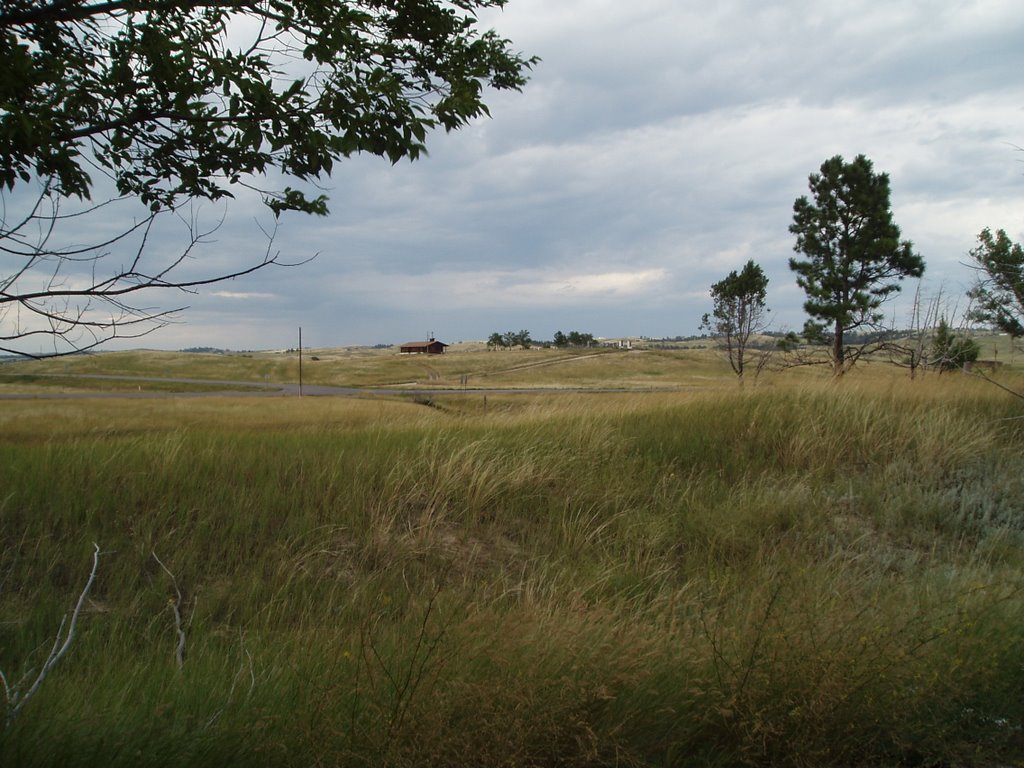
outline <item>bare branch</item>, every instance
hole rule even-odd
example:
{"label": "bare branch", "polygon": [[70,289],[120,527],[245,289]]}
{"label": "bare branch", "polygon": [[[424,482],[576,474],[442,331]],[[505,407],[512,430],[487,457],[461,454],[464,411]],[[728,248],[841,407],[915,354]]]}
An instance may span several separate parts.
{"label": "bare branch", "polygon": [[[223,225],[223,214],[211,224],[201,225],[195,204],[152,213],[130,223],[118,234],[88,246],[68,246],[53,242],[56,224],[73,222],[82,215],[109,218],[114,215],[106,208],[116,203],[130,204],[132,200],[116,199],[66,213],[59,209],[60,198],[44,189],[28,214],[7,229],[0,220],[0,252],[23,259],[0,283],[0,351],[30,358],[54,357],[90,350],[114,338],[139,338],[167,325],[187,306],[168,309],[137,305],[132,296],[158,288],[196,294],[202,287],[252,274],[271,265],[292,266],[305,263],[311,259],[283,262],[273,247],[278,223],[267,226],[257,221],[256,228],[268,239],[263,255],[238,270],[181,280],[177,275]],[[166,260],[147,252],[166,233],[156,224],[178,221],[186,232],[181,249]],[[19,343],[35,338],[49,338],[53,348],[35,353]],[[40,224],[39,232],[29,231]]]}
{"label": "bare branch", "polygon": [[177,643],[175,653],[176,662],[179,670],[183,669],[184,661],[184,655],[186,643],[186,636],[183,627],[182,617],[180,609],[183,599],[175,576],[160,559],[153,550],[151,553],[154,559],[171,579],[177,599],[169,600],[169,606],[172,611],[174,618],[177,637]]}
{"label": "bare branch", "polygon": [[[10,727],[17,716],[27,703],[36,694],[51,671],[66,653],[75,637],[75,632],[80,614],[97,575],[100,553],[99,544],[94,544],[93,564],[89,576],[74,608],[69,623],[66,615],[62,620],[57,632],[52,649],[30,688],[22,696],[16,688],[12,690],[8,685],[6,678],[2,676],[8,705],[6,720],[6,727]],[[66,624],[68,632],[64,633]]]}

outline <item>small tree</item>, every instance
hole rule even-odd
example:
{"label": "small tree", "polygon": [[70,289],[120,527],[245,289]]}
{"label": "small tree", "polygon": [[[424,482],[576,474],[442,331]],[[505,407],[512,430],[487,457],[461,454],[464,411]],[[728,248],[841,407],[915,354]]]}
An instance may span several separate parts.
{"label": "small tree", "polygon": [[[927,358],[929,331],[932,321],[932,308],[938,304],[934,301],[926,306],[919,281],[915,291],[910,314],[908,327],[904,333],[887,344],[887,349],[890,354],[890,360],[894,365],[909,369],[911,379],[915,378]],[[892,325],[895,329],[895,320]]]}
{"label": "small tree", "polygon": [[940,372],[961,369],[968,363],[976,361],[980,353],[980,345],[972,338],[953,333],[944,317],[939,322],[931,347],[931,362]]}
{"label": "small tree", "polygon": [[994,236],[987,227],[978,236],[979,245],[969,252],[981,273],[977,282],[968,294],[974,303],[968,315],[969,320],[990,325],[1009,335],[1015,339],[1024,336],[1024,251],[1020,244],[1012,242],[1005,231],[1000,228]]}
{"label": "small tree", "polygon": [[838,155],[822,163],[820,172],[808,177],[813,200],[803,195],[795,201],[793,222],[788,230],[796,236],[795,251],[806,256],[806,260],[790,259],[789,266],[797,275],[797,283],[808,294],[804,307],[810,318],[804,326],[804,337],[811,342],[828,342],[829,358],[835,376],[843,375],[873,345],[869,342],[848,347],[845,336],[852,331],[877,329],[883,316],[878,310],[884,300],[900,290],[900,281],[907,277],[921,277],[925,265],[908,240],[900,240],[900,229],[892,220],[888,174],[874,174],[872,162],[861,154],[848,164]]}
{"label": "small tree", "polygon": [[487,345],[488,349],[495,349],[506,346],[503,335],[497,332],[493,332],[489,337],[487,341]]}
{"label": "small tree", "polygon": [[[750,259],[740,272],[732,271],[722,280],[710,286],[714,307],[711,314],[704,314],[700,327],[720,337],[722,347],[734,372],[742,385],[747,365],[747,351],[751,337],[767,329],[767,316],[770,311],[765,304],[768,279],[759,265]],[[758,356],[756,372],[760,373],[768,359],[768,353],[764,352]]]}
{"label": "small tree", "polygon": [[562,348],[567,347],[569,343],[568,339],[564,333],[560,330],[555,332],[553,339],[553,345],[558,348]]}
{"label": "small tree", "polygon": [[924,295],[920,281],[915,290],[906,329],[897,330],[894,318],[889,334],[892,338],[884,342],[884,349],[888,351],[891,363],[898,367],[907,368],[912,379],[926,371],[933,364],[934,337],[941,318],[947,315],[957,316],[961,314],[955,298],[947,297],[942,286],[934,294]]}

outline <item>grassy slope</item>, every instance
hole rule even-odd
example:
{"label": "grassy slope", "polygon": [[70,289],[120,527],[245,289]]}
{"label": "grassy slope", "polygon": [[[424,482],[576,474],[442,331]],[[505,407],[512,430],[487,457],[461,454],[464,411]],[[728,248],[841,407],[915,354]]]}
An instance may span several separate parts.
{"label": "grassy slope", "polygon": [[[461,388],[465,376],[471,388],[538,387],[607,387],[650,388],[702,383],[721,375],[728,369],[722,361],[707,353],[683,350],[667,352],[653,350],[630,352],[609,349],[573,350],[538,349],[490,352],[456,350],[441,356],[401,355],[392,350],[346,349],[309,351],[304,357],[303,378],[305,383],[341,386],[390,386],[415,385],[442,388]],[[99,373],[132,376],[152,376],[266,382],[298,382],[298,358],[296,353],[195,354],[170,352],[122,352],[10,364],[0,369],[0,374],[54,374]],[[35,380],[37,387],[46,382]]]}
{"label": "grassy slope", "polygon": [[[93,540],[103,548],[99,577],[72,649],[0,742],[0,762],[13,765],[320,764],[417,765],[972,764],[1022,760],[1022,555],[1024,551],[1024,429],[1018,401],[981,382],[946,376],[911,383],[876,367],[837,386],[782,375],[747,393],[727,384],[690,394],[501,396],[445,396],[434,409],[403,402],[307,399],[0,403],[0,667],[12,684],[41,662],[88,572]],[[174,581],[181,592],[187,642],[184,669],[175,666]],[[645,376],[617,367],[588,380]],[[652,366],[654,355],[610,358]]]}

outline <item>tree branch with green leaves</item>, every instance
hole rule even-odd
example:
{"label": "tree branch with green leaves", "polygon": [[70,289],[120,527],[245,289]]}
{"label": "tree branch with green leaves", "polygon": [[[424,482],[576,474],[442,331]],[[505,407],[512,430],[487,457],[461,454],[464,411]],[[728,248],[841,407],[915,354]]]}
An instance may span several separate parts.
{"label": "tree branch with green leaves", "polygon": [[[505,5],[505,0],[452,2],[399,0],[334,3],[326,0],[263,0],[259,2],[36,2],[11,2],[0,16],[0,55],[11,73],[0,86],[0,182],[9,189],[33,178],[53,178],[61,193],[88,199],[93,187],[90,162],[113,177],[120,195],[135,195],[154,210],[173,205],[183,197],[218,199],[231,196],[232,185],[274,169],[302,181],[330,175],[336,162],[357,153],[377,154],[394,162],[423,155],[427,132],[439,126],[450,132],[487,113],[483,88],[520,89],[534,61],[512,51],[508,40],[476,27],[476,11]],[[264,197],[275,214],[289,209],[325,214],[326,199],[288,192]]]}
{"label": "tree branch with green leaves", "polygon": [[968,293],[973,305],[968,313],[969,320],[991,326],[1016,339],[1024,335],[1024,250],[1019,243],[1014,243],[1002,228],[994,234],[986,227],[978,236],[978,245],[969,252],[974,266],[978,271],[978,280]]}
{"label": "tree branch with green leaves", "polygon": [[[289,210],[326,216],[329,202],[317,183],[337,172],[340,162],[357,154],[373,154],[394,163],[423,157],[431,130],[454,131],[489,113],[484,98],[488,90],[521,89],[535,60],[516,52],[508,40],[479,25],[478,13],[504,7],[506,0],[114,0],[7,0],[0,11],[0,58],[8,71],[0,82],[0,326],[4,350],[26,355],[19,341],[36,336],[48,337],[67,352],[90,348],[109,339],[158,327],[174,312],[128,303],[124,296],[152,288],[191,289],[281,263],[272,255],[233,271],[180,280],[171,271],[193,256],[204,238],[194,228],[178,260],[146,268],[140,252],[117,250],[162,214],[178,215],[196,202],[229,200],[241,191],[255,190],[274,218]],[[122,233],[98,239],[75,253],[53,245],[60,230],[76,234],[88,214],[103,221],[108,201],[137,201],[148,214],[127,216]],[[103,274],[109,255],[131,264]]]}

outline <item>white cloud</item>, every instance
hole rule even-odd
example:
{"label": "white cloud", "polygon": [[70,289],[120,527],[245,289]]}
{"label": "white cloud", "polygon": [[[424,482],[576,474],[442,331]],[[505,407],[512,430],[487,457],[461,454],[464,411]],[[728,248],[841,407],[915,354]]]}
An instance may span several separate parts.
{"label": "white cloud", "polygon": [[416,275],[387,275],[371,272],[345,276],[334,283],[335,295],[342,300],[351,298],[367,305],[391,309],[407,307],[410,302],[452,310],[503,307],[536,308],[557,307],[588,302],[607,302],[613,304],[657,296],[662,290],[668,273],[661,267],[635,271],[582,273],[570,271],[501,270],[479,271],[434,271]]}
{"label": "white cloud", "polygon": [[277,294],[260,292],[246,292],[218,290],[210,293],[209,295],[215,297],[233,300],[272,300],[278,298]]}

